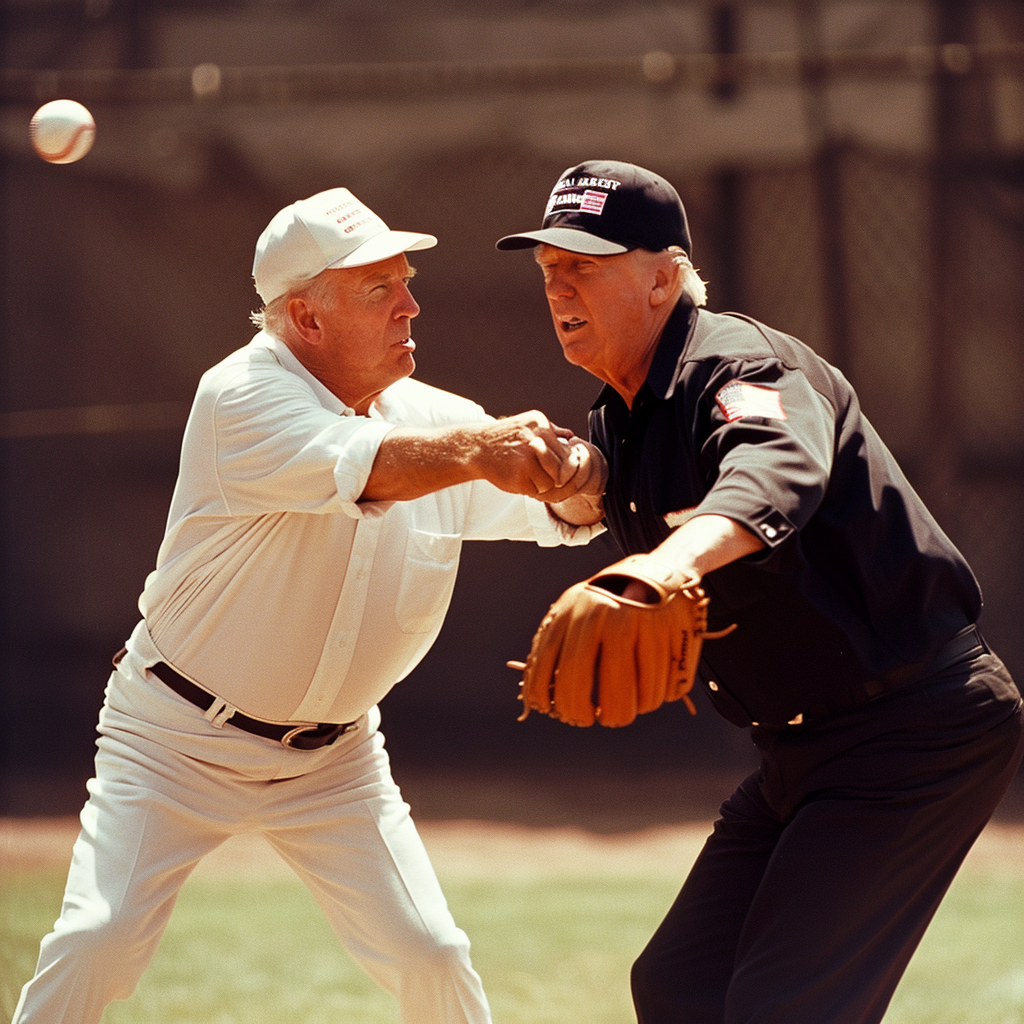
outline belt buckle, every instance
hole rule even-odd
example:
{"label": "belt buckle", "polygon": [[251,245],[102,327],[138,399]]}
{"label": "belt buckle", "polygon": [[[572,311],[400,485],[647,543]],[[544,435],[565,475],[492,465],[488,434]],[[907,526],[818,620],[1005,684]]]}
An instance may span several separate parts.
{"label": "belt buckle", "polygon": [[[287,748],[306,751],[316,749],[333,744],[348,728],[350,724],[336,725],[333,732],[321,732],[321,726],[300,726],[289,730],[280,740],[281,744]],[[304,741],[303,741],[303,737],[310,737]],[[310,742],[313,738],[317,742]]]}
{"label": "belt buckle", "polygon": [[[334,742],[341,733],[337,732],[320,742],[303,742],[302,737],[319,731],[319,725],[301,725],[289,730],[281,738],[281,743],[291,751],[315,751]],[[321,739],[321,736],[316,736],[315,739]]]}

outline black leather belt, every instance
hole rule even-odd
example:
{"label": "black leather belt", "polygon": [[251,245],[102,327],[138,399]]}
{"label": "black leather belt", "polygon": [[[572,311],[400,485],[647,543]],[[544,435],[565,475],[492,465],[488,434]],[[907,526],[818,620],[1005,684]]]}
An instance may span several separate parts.
{"label": "black leather belt", "polygon": [[973,625],[962,629],[930,659],[898,669],[879,679],[874,679],[856,687],[844,697],[812,707],[786,725],[804,725],[857,708],[884,694],[892,693],[933,676],[964,660],[976,651],[980,653],[989,650],[977,626]]}
{"label": "black leather belt", "polygon": [[[231,715],[227,723],[246,732],[281,743],[288,748],[302,750],[313,750],[332,744],[343,734],[356,726],[356,722],[341,723],[322,723],[317,725],[297,726],[271,723],[252,718],[236,710]],[[166,685],[176,693],[205,712],[219,699],[179,673],[170,666],[162,662],[150,666],[150,670]]]}

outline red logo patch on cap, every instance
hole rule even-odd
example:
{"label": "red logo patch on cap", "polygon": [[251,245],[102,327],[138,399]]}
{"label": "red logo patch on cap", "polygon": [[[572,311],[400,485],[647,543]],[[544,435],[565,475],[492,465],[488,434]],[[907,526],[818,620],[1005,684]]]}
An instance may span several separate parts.
{"label": "red logo patch on cap", "polygon": [[602,192],[591,189],[586,189],[581,196],[579,210],[583,212],[600,215],[602,212],[608,196],[608,192]]}
{"label": "red logo patch on cap", "polygon": [[716,401],[727,421],[731,422],[748,417],[786,420],[787,416],[782,405],[780,393],[774,389],[739,381],[731,381],[720,389],[716,396]]}

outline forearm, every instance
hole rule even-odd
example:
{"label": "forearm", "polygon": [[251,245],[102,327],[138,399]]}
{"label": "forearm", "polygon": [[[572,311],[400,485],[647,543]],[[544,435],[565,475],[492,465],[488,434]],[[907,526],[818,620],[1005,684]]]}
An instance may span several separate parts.
{"label": "forearm", "polygon": [[696,516],[677,528],[665,541],[652,551],[651,555],[679,570],[689,578],[700,579],[716,569],[762,549],[765,545],[761,539],[736,521],[716,513]]}
{"label": "forearm", "polygon": [[453,486],[476,478],[479,474],[476,464],[476,446],[472,434],[464,428],[417,428],[397,427],[385,436],[379,448],[360,501],[411,500],[446,487]]}

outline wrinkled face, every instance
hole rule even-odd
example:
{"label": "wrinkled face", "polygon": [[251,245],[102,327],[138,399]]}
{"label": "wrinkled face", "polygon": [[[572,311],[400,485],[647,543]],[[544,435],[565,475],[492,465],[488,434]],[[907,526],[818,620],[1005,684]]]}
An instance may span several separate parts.
{"label": "wrinkled face", "polygon": [[611,384],[646,356],[651,316],[650,300],[651,280],[648,262],[639,250],[611,256],[595,256],[576,253],[543,244],[537,247],[535,258],[543,273],[545,292],[557,336],[567,360]]}
{"label": "wrinkled face", "polygon": [[415,344],[411,338],[411,321],[421,310],[407,287],[414,273],[403,253],[392,258],[362,267],[346,268],[325,272],[331,279],[330,298],[318,311],[323,339],[322,358],[339,395],[357,412],[365,413],[372,401],[387,387],[396,381],[412,374],[415,368],[413,355]]}

